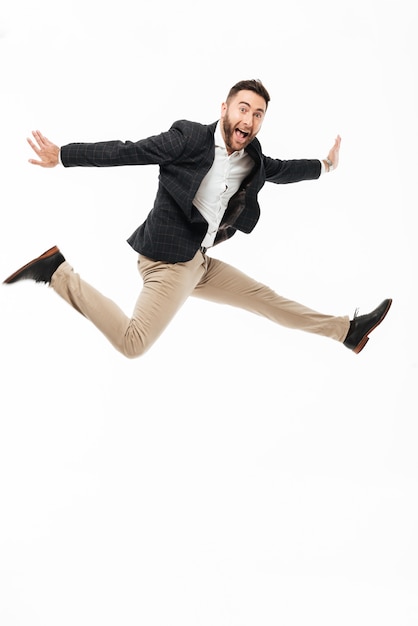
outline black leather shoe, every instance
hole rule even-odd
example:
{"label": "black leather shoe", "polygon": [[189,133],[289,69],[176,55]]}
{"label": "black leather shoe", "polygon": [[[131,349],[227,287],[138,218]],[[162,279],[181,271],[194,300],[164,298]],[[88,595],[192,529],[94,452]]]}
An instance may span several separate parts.
{"label": "black leather shoe", "polygon": [[346,338],[343,343],[348,348],[357,354],[364,348],[369,339],[368,335],[383,321],[392,303],[392,299],[386,299],[372,312],[358,317],[356,312],[353,319],[350,322],[350,327]]}
{"label": "black leather shoe", "polygon": [[54,246],[35,259],[31,261],[19,269],[3,281],[4,284],[10,284],[20,280],[29,279],[39,282],[50,283],[52,275],[56,270],[65,260],[58,247]]}

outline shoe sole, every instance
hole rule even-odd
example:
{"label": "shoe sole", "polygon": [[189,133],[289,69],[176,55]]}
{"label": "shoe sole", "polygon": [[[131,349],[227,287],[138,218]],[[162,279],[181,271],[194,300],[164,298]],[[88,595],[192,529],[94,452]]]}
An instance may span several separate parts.
{"label": "shoe sole", "polygon": [[366,345],[369,339],[369,334],[379,326],[386,316],[390,308],[392,303],[392,299],[390,299],[388,304],[384,312],[378,321],[368,332],[362,339],[359,343],[353,350],[354,353],[357,354],[361,352]]}
{"label": "shoe sole", "polygon": [[40,260],[51,257],[55,254],[61,252],[57,246],[54,246],[48,250],[41,255],[20,268],[16,271],[10,276],[3,281],[3,285],[4,284],[12,283],[17,276],[25,270],[32,266],[32,265]]}

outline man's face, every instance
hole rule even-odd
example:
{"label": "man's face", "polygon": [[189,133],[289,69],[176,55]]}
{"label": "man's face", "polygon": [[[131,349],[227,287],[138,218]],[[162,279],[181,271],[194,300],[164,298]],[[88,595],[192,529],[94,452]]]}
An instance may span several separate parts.
{"label": "man's face", "polygon": [[228,154],[243,149],[254,139],[261,127],[266,111],[266,103],[263,97],[252,91],[248,90],[243,90],[234,95],[228,103],[223,103],[221,110],[221,129],[225,143],[227,148]]}

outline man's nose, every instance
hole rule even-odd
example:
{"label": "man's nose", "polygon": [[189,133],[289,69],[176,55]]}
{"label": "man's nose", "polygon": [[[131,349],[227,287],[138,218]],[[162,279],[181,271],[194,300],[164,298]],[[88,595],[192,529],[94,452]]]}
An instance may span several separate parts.
{"label": "man's nose", "polygon": [[248,113],[245,113],[243,121],[247,127],[251,128],[252,126],[252,122],[253,120],[251,112],[246,112]]}

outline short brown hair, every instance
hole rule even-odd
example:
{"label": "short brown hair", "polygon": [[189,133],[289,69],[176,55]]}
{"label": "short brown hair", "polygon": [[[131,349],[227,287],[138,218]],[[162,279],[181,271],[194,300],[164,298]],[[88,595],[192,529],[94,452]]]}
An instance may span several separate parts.
{"label": "short brown hair", "polygon": [[270,96],[268,92],[262,83],[260,79],[252,79],[240,81],[233,86],[230,90],[227,97],[227,101],[237,93],[243,90],[253,91],[259,95],[265,100],[266,104],[266,110],[270,100]]}

